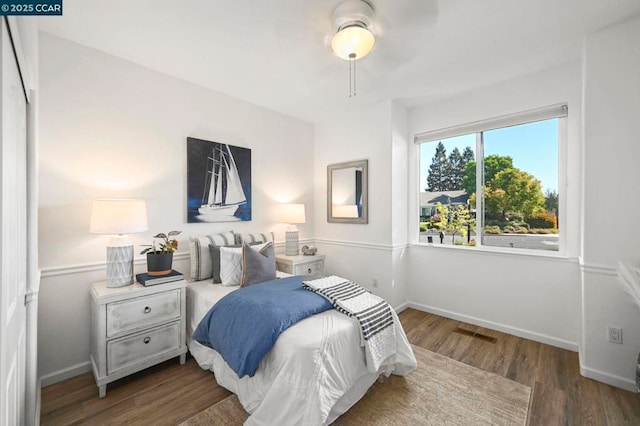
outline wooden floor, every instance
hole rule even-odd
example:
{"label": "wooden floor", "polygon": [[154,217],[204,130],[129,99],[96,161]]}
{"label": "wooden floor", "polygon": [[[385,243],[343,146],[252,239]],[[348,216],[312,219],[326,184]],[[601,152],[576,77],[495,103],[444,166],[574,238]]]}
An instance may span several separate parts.
{"label": "wooden floor", "polygon": [[[411,343],[476,367],[511,379],[532,387],[532,396],[529,415],[529,425],[640,425],[640,401],[634,394],[579,376],[578,354],[565,350],[411,309],[407,309],[399,315]],[[99,399],[93,376],[89,373],[46,387],[42,391],[41,424],[48,425],[86,424],[91,425],[125,424],[148,425],[176,425],[224,398],[230,393],[217,385],[212,373],[200,369],[191,357],[185,365],[180,365],[177,358],[108,385],[106,398]],[[458,326],[469,331],[496,338],[495,343],[476,337],[454,332]]]}

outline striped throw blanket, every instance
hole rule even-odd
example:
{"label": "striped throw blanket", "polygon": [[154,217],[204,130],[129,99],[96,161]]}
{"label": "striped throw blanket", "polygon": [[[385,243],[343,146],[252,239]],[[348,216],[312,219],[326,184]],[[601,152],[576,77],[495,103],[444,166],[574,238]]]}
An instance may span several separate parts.
{"label": "striped throw blanket", "polygon": [[351,317],[355,317],[359,323],[361,336],[361,345],[365,347],[365,357],[368,371],[376,372],[385,361],[396,353],[396,333],[392,308],[385,300],[369,292],[354,282],[337,276],[326,277],[303,282],[305,288],[322,296],[331,302],[338,311]]}

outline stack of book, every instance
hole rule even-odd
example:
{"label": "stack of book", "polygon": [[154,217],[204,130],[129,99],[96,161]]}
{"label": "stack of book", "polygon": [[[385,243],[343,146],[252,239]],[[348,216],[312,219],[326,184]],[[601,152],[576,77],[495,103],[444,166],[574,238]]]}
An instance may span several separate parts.
{"label": "stack of book", "polygon": [[145,286],[149,286],[177,281],[184,279],[183,274],[173,269],[170,274],[159,276],[151,276],[147,273],[141,273],[136,275],[136,280],[141,284]]}

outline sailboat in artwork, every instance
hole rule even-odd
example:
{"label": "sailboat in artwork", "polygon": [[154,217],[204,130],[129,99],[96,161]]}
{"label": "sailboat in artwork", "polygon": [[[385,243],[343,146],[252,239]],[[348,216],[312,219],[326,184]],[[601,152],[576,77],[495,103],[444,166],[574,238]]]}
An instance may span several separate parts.
{"label": "sailboat in artwork", "polygon": [[201,205],[198,210],[203,219],[207,221],[226,221],[235,219],[234,215],[238,207],[246,203],[246,196],[243,190],[236,163],[228,145],[224,144],[216,144],[211,154],[208,158],[204,192]]}

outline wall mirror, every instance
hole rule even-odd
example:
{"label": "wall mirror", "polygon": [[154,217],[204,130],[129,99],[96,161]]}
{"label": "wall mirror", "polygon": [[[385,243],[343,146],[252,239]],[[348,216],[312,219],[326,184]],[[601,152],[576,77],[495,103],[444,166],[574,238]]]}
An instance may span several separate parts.
{"label": "wall mirror", "polygon": [[368,224],[368,160],[361,160],[356,161],[327,165],[327,222],[338,223]]}

